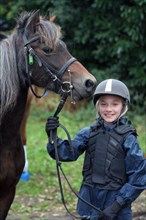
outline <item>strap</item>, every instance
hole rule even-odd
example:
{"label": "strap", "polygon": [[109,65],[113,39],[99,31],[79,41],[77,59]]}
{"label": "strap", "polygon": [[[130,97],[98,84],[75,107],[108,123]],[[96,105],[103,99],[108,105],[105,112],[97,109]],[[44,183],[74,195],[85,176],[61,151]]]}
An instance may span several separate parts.
{"label": "strap", "polygon": [[60,101],[60,102],[57,108],[55,113],[54,114],[55,117],[57,117],[57,116],[61,111],[67,99],[68,95],[68,93],[65,93],[64,91],[64,93],[61,100]]}
{"label": "strap", "polygon": [[118,134],[123,135],[128,135],[126,134],[131,133],[137,136],[137,134],[136,129],[132,126],[128,124],[129,125],[121,125],[115,128],[115,130]]}
{"label": "strap", "polygon": [[62,78],[63,75],[66,70],[73,62],[77,61],[77,59],[73,57],[71,57],[59,71],[58,74],[58,78]]}
{"label": "strap", "polygon": [[25,46],[26,46],[34,42],[39,39],[39,36],[34,36],[33,38],[29,39],[26,38],[26,35],[23,35],[24,45]]}

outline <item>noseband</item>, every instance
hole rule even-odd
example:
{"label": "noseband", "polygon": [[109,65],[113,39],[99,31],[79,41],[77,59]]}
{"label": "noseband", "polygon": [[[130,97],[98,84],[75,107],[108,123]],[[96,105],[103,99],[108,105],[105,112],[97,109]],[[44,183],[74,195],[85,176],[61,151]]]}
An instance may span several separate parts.
{"label": "noseband", "polygon": [[[62,82],[62,80],[61,80],[65,72],[71,64],[77,60],[76,58],[72,57],[65,63],[57,73],[57,74],[52,73],[55,72],[56,72],[46,61],[42,59],[37,55],[35,51],[31,46],[30,44],[33,42],[34,42],[40,38],[38,36],[31,38],[33,39],[28,40],[25,35],[23,35],[24,45],[24,53],[25,59],[26,73],[28,81],[29,87],[30,87],[33,94],[38,98],[44,97],[47,91],[47,85],[46,87],[41,95],[36,94],[32,86],[31,78],[32,79],[31,73],[29,69],[29,65],[32,65],[34,61],[33,62],[33,58],[35,59],[39,66],[41,68],[45,69],[45,71],[48,75],[52,81],[55,84],[60,86],[61,92],[61,93],[65,94],[63,93],[69,94],[70,92],[72,96],[72,94],[73,86],[71,80],[70,70],[68,70],[68,72],[70,76],[70,80],[69,82],[67,81]],[[65,84],[67,88],[65,90]]]}

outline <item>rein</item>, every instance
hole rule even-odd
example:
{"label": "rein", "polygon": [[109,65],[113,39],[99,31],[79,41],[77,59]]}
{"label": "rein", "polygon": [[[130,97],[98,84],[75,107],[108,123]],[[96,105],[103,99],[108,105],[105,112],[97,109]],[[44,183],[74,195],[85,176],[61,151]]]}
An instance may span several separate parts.
{"label": "rein", "polygon": [[[61,195],[61,199],[64,206],[66,210],[69,215],[76,219],[89,220],[90,218],[91,217],[86,215],[84,216],[80,216],[80,217],[75,215],[70,212],[67,206],[65,201],[63,188],[61,178],[60,172],[61,172],[68,185],[70,189],[78,199],[82,201],[84,203],[88,205],[99,213],[102,214],[102,212],[101,210],[90,203],[82,198],[72,187],[69,181],[62,168],[61,163],[59,159],[58,151],[57,146],[57,129],[53,129],[50,133],[50,140],[51,144],[54,144],[55,152],[56,166],[58,181]],[[64,93],[56,110],[54,114],[54,118],[55,116],[56,118],[62,109],[66,101],[68,96],[67,93]],[[63,128],[67,135],[70,149],[71,153],[74,154],[74,152],[73,148],[71,144],[71,139],[69,133],[65,127],[61,124],[58,125],[62,128]],[[93,216],[96,217],[98,216]]]}

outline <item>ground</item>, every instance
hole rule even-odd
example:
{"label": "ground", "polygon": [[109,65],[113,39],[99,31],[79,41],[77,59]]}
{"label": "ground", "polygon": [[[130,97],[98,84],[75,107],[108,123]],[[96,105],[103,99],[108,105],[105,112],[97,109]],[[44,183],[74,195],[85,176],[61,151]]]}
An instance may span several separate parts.
{"label": "ground", "polygon": [[146,189],[135,201],[132,206],[133,214],[133,219],[136,220],[146,220]]}
{"label": "ground", "polygon": [[[16,213],[12,208],[10,211],[7,220],[31,220],[29,219],[36,220],[40,219],[43,220],[71,220],[75,218],[73,218],[67,214],[63,205],[55,206],[54,204],[54,207],[43,210],[43,208],[41,209],[34,209],[33,213],[28,210],[30,209],[27,209],[27,213],[23,214],[25,215],[21,214],[24,212]],[[133,220],[145,220],[146,218],[146,191],[144,191],[133,204],[132,206],[133,214]],[[43,199],[45,199],[45,197],[40,199],[41,198],[28,198],[30,197],[21,198],[16,196],[15,200],[20,200],[21,205],[23,202],[24,206],[26,206],[30,207],[31,206],[35,206],[35,204],[37,204],[41,206],[42,200]]]}

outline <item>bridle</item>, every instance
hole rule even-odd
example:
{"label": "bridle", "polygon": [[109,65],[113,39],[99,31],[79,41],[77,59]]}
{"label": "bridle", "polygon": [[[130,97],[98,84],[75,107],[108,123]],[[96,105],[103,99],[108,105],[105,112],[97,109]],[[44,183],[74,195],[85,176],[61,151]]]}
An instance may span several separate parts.
{"label": "bridle", "polygon": [[[73,83],[72,85],[70,70],[67,68],[78,59],[72,57],[65,63],[57,73],[54,73],[57,71],[47,63],[46,62],[46,61],[38,56],[35,50],[31,47],[31,43],[32,43],[39,39],[39,36],[36,36],[28,40],[26,37],[26,35],[23,35],[24,47],[25,66],[25,71],[28,83],[31,90],[34,95],[38,98],[39,98],[43,97],[46,93],[48,89],[47,90],[47,85],[45,89],[44,87],[44,92],[40,95],[36,94],[36,93],[33,88],[32,83],[32,78],[30,69],[30,65],[33,65],[34,61],[35,60],[40,68],[43,68],[48,75],[50,79],[56,86],[60,86],[60,93],[62,94],[66,93],[67,94],[71,94],[71,98],[72,97]],[[70,81],[64,81],[63,83],[62,78],[67,69],[68,72],[70,77]]]}

